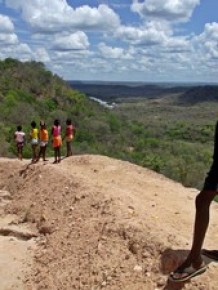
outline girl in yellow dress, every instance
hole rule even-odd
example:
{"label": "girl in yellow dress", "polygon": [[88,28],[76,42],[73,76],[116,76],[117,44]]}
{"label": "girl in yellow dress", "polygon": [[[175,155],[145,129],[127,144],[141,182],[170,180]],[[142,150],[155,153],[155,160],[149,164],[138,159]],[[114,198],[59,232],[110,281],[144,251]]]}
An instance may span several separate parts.
{"label": "girl in yellow dress", "polygon": [[36,123],[37,122],[33,121],[31,123],[32,130],[31,128],[30,134],[32,150],[32,162],[36,162],[37,160],[37,149],[39,141],[39,131],[36,127]]}

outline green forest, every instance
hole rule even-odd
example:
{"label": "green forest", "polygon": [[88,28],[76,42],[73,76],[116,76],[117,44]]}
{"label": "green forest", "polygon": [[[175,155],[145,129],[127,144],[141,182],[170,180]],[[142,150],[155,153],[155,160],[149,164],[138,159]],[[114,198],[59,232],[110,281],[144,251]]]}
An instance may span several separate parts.
{"label": "green forest", "polygon": [[[213,151],[213,138],[218,109],[217,101],[192,104],[178,102],[179,97],[177,93],[154,99],[137,98],[129,102],[124,99],[113,109],[108,109],[91,100],[83,93],[70,87],[63,79],[47,70],[43,63],[32,61],[23,63],[17,60],[9,58],[0,62],[0,157],[16,157],[16,149],[13,138],[17,125],[22,125],[27,136],[31,128],[30,124],[34,119],[38,125],[41,119],[45,120],[49,132],[54,120],[58,117],[64,129],[66,119],[71,118],[77,130],[76,136],[73,145],[73,154],[100,154],[128,161],[156,171],[172,179],[180,182],[186,186],[200,188],[204,179],[205,175],[209,168]],[[24,149],[24,158],[31,158],[31,148],[28,143]],[[50,144],[48,154],[53,157],[53,151]],[[65,146],[63,146],[61,154],[65,155]]]}

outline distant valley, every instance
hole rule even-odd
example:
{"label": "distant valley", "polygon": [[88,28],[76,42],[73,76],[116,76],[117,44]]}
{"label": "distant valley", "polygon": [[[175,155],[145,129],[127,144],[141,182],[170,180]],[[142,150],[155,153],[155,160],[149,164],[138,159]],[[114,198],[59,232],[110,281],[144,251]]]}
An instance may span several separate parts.
{"label": "distant valley", "polygon": [[194,104],[199,102],[212,101],[218,101],[218,85],[212,84],[174,84],[166,83],[155,84],[133,83],[123,82],[119,83],[109,82],[92,82],[68,81],[68,83],[71,87],[80,91],[90,96],[109,102],[118,102],[129,101],[135,98],[142,98],[149,99],[164,98],[169,96],[174,96],[174,101],[179,103]]}

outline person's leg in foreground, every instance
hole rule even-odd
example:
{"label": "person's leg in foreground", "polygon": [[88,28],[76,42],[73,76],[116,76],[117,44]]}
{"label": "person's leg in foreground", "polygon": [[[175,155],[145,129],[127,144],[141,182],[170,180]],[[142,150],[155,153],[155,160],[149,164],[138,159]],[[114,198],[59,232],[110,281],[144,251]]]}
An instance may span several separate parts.
{"label": "person's leg in foreground", "polygon": [[218,179],[218,141],[218,125],[216,126],[215,143],[214,148],[213,163],[207,177],[206,177],[203,189],[198,195],[195,200],[196,210],[194,232],[193,240],[191,250],[188,256],[184,262],[172,273],[170,275],[169,279],[176,282],[184,282],[195,276],[200,274],[204,272],[206,268],[201,256],[201,251],[209,223],[210,213],[209,214],[210,205],[217,193]]}
{"label": "person's leg in foreground", "polygon": [[194,234],[192,246],[191,250],[188,256],[182,265],[179,266],[170,276],[171,280],[179,282],[183,282],[199,274],[203,273],[207,269],[203,262],[201,256],[201,251],[205,236],[208,227],[209,221],[209,209],[211,202],[215,196],[217,192],[210,190],[202,190],[196,199],[196,212],[195,221]]}

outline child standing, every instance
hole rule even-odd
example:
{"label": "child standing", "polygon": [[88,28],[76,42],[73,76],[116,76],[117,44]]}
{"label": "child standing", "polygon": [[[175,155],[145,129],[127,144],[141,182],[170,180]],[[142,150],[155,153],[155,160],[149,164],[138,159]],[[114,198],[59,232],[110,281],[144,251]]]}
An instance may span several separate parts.
{"label": "child standing", "polygon": [[38,161],[39,161],[41,156],[43,157],[43,161],[47,161],[45,157],[47,145],[48,145],[49,136],[48,135],[48,130],[46,129],[46,125],[44,121],[40,121],[39,139],[40,141],[40,149],[39,154],[37,160]]}
{"label": "child standing", "polygon": [[67,153],[66,157],[72,156],[72,141],[75,135],[75,128],[72,123],[71,119],[68,118],[66,121],[66,128],[65,135],[66,143]]}
{"label": "child standing", "polygon": [[39,139],[38,140],[39,136],[39,131],[36,127],[36,123],[37,122],[33,121],[31,123],[32,130],[31,128],[30,134],[32,150],[32,162],[36,162],[37,160],[37,150]]}
{"label": "child standing", "polygon": [[17,126],[17,130],[14,134],[14,138],[16,143],[17,149],[18,159],[21,160],[23,159],[23,147],[25,143],[25,134],[22,130],[22,126],[18,125],[20,126]]}
{"label": "child standing", "polygon": [[61,130],[61,128],[60,123],[58,119],[55,119],[54,124],[52,128],[52,133],[53,141],[54,155],[54,159],[55,157],[54,163],[57,163],[61,161],[61,151],[60,151],[62,143]]}

